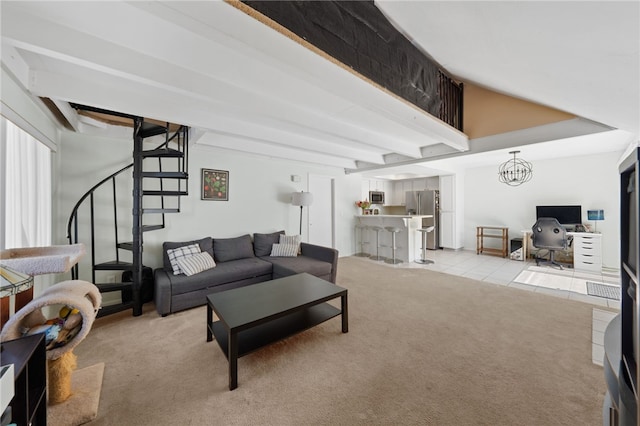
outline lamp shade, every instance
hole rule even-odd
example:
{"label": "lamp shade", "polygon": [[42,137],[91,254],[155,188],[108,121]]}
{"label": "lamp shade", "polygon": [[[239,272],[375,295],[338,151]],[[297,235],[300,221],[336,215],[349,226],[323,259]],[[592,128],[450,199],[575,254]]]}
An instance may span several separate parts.
{"label": "lamp shade", "polygon": [[595,221],[604,220],[604,211],[602,210],[588,210],[587,213],[588,217],[588,221],[589,220]]}
{"label": "lamp shade", "polygon": [[17,294],[32,287],[33,285],[33,277],[29,275],[19,272],[0,264],[0,297],[5,297]]}
{"label": "lamp shade", "polygon": [[306,192],[302,191],[300,192],[296,192],[292,193],[292,204],[296,206],[309,206],[312,204],[313,200],[313,196],[310,192]]}

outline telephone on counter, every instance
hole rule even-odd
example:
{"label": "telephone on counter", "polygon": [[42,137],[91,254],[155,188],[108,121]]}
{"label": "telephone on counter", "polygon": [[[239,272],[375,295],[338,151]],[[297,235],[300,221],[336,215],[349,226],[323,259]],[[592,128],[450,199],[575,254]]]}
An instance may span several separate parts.
{"label": "telephone on counter", "polygon": [[587,232],[587,231],[584,225],[580,224],[579,224],[575,226],[575,232]]}

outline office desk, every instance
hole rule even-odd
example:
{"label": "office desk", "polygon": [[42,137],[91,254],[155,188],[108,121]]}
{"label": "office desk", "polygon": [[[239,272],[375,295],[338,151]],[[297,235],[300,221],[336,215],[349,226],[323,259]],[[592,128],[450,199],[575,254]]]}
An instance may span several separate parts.
{"label": "office desk", "polygon": [[[597,233],[575,232],[567,232],[568,235],[574,237],[571,245],[566,251],[569,257],[568,261],[573,265],[574,269],[583,271],[600,273],[602,269],[602,234]],[[523,233],[523,259],[527,259],[530,254],[533,254],[533,248],[531,242],[531,236],[532,232],[526,230],[521,232]]]}

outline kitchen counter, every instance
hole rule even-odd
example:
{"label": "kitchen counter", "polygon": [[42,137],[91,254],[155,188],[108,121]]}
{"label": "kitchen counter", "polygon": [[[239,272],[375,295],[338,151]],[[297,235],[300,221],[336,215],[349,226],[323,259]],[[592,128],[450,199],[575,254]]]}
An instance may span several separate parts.
{"label": "kitchen counter", "polygon": [[[362,225],[387,227],[388,226],[395,226],[402,230],[396,234],[396,258],[406,262],[411,262],[420,257],[421,243],[420,235],[417,230],[423,227],[423,219],[432,219],[432,215],[379,215],[356,215],[356,220]],[[379,251],[380,256],[391,257],[391,233],[385,229],[380,232]],[[363,235],[364,241],[368,241],[368,248],[367,252],[375,256],[376,254],[376,232],[372,230],[364,230]]]}

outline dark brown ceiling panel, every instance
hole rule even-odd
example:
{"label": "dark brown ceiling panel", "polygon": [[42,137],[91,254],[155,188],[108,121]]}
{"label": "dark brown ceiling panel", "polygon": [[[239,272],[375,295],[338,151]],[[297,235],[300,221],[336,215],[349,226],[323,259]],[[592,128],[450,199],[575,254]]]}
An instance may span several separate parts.
{"label": "dark brown ceiling panel", "polygon": [[461,113],[462,87],[446,75],[433,60],[426,56],[398,31],[371,1],[242,1],[246,5],[266,16],[361,75],[432,115],[461,130],[462,126]]}

